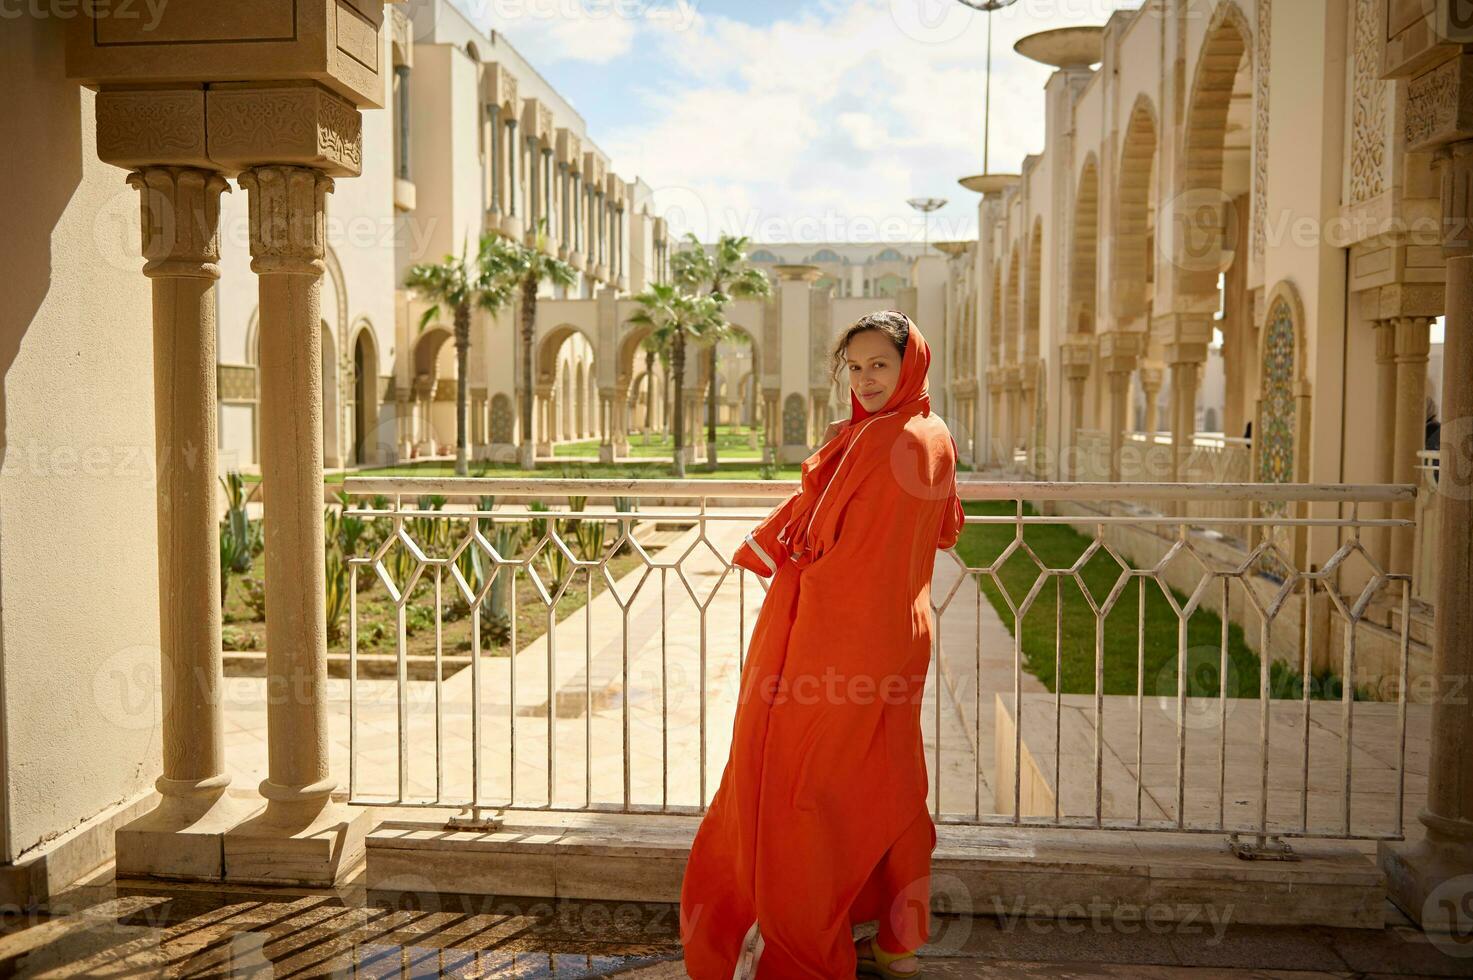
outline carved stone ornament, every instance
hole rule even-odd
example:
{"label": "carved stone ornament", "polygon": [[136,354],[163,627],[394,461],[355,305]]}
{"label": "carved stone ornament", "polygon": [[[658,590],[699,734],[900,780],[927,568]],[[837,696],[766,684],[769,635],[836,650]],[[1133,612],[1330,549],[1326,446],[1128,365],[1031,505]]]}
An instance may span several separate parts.
{"label": "carved stone ornament", "polygon": [[1385,171],[1387,136],[1387,95],[1391,86],[1379,78],[1381,51],[1379,0],[1356,0],[1354,30],[1351,155],[1350,164],[1350,203],[1357,204],[1379,197],[1386,189]]}
{"label": "carved stone ornament", "polygon": [[129,174],[128,183],[140,192],[142,252],[145,259],[144,274],[150,278],[172,276],[219,279],[219,215],[220,195],[229,189],[228,182],[218,173],[193,168],[149,167]]}
{"label": "carved stone ornament", "polygon": [[275,87],[212,87],[207,93],[208,134],[210,158],[231,170],[243,170],[260,163],[283,163],[315,168],[334,176],[358,176],[362,166],[362,124],[360,111],[336,95],[315,85]]}
{"label": "carved stone ornament", "polygon": [[1473,137],[1473,102],[1468,96],[1473,86],[1473,57],[1461,55],[1444,62],[1408,82],[1404,135],[1407,149],[1413,151],[1429,149],[1452,142]]}
{"label": "carved stone ornament", "polygon": [[325,194],[333,188],[333,180],[320,171],[304,167],[271,165],[254,168],[241,173],[237,181],[249,194],[249,229],[253,271],[260,273],[293,273],[319,276],[324,271],[325,234]]}
{"label": "carved stone ornament", "polygon": [[95,103],[98,157],[105,162],[131,170],[156,165],[168,165],[214,169],[207,153],[205,119],[205,93],[202,87],[176,90],[104,90],[98,93]]}

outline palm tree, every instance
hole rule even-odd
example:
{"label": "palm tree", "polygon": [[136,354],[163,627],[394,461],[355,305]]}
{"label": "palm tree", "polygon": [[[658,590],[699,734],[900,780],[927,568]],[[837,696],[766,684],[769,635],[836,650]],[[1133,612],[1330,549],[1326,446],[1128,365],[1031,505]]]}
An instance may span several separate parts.
{"label": "palm tree", "polygon": [[731,328],[723,313],[731,299],[765,297],[771,294],[770,281],[762,271],[750,265],[747,254],[749,239],[745,236],[722,235],[712,250],[708,253],[693,233],[687,233],[688,246],[671,257],[672,275],[676,282],[692,292],[706,291],[717,303],[720,326],[708,333],[704,341],[708,349],[707,443],[708,447],[708,469],[717,469],[716,429],[718,384],[718,346],[723,341],[751,341],[747,335]]}
{"label": "palm tree", "polygon": [[674,395],[673,418],[674,475],[679,479],[685,475],[683,436],[684,415],[682,400],[683,376],[687,341],[701,343],[708,333],[718,328],[720,321],[719,304],[710,295],[692,295],[681,291],[673,284],[656,283],[635,297],[641,308],[628,322],[649,326],[656,343],[670,350]]}
{"label": "palm tree", "polygon": [[457,369],[455,474],[461,476],[468,475],[467,439],[468,427],[468,354],[470,343],[471,309],[476,307],[494,315],[507,305],[512,291],[506,273],[512,258],[509,242],[496,236],[482,234],[474,263],[467,262],[465,242],[459,257],[448,253],[440,263],[422,263],[412,266],[405,275],[404,286],[432,303],[420,317],[419,330],[438,317],[442,306],[449,307],[453,318]]}
{"label": "palm tree", "polygon": [[543,282],[566,288],[577,283],[577,273],[572,266],[556,258],[548,251],[547,222],[545,218],[538,221],[533,246],[508,243],[512,257],[506,269],[507,281],[520,289],[523,388],[521,392],[521,417],[522,443],[520,453],[520,465],[527,470],[535,466],[533,441],[534,377],[533,356],[538,292]]}

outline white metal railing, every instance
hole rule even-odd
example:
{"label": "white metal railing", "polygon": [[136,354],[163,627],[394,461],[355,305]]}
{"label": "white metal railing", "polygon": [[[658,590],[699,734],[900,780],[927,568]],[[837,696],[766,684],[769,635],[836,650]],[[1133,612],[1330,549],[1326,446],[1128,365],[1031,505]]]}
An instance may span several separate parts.
{"label": "white metal railing", "polygon": [[[1382,572],[1360,544],[1362,530],[1408,522],[1358,516],[1361,506],[1415,498],[1415,488],[1329,485],[965,483],[961,494],[988,511],[967,516],[968,536],[939,557],[931,596],[936,625],[925,718],[933,814],[937,822],[1200,832],[1252,837],[1248,855],[1275,849],[1294,836],[1397,840],[1402,836],[1406,773],[1409,576]],[[383,529],[370,551],[350,556],[350,803],[468,809],[470,820],[506,808],[666,813],[701,813],[725,759],[746,647],[767,582],[729,563],[740,537],[797,484],[789,481],[349,478],[345,485],[358,517]],[[434,658],[444,655],[447,597],[457,594],[469,626],[470,666],[447,678],[411,683],[406,670],[409,608],[433,601]],[[384,592],[399,669],[393,680],[369,682],[356,673],[365,594]],[[1085,511],[1103,498],[1152,506],[1232,503],[1233,516],[1124,516]],[[513,606],[503,655],[488,657],[481,628],[496,582],[508,577]],[[1248,529],[1253,549],[1228,560],[1202,530],[1227,523]],[[1364,620],[1368,604],[1384,595],[1402,604],[1399,630]],[[1339,541],[1333,553],[1305,569],[1297,556],[1308,533]],[[580,510],[538,511],[506,498],[553,498],[586,497]],[[500,527],[544,521],[515,548],[497,548]],[[556,606],[581,579],[588,597],[576,610]],[[641,544],[641,529],[665,524],[665,548]],[[1326,669],[1346,680],[1332,699],[1317,687]],[[1011,664],[1001,676],[991,665],[999,644],[1011,645]],[[541,622],[540,637],[519,640],[519,622]],[[444,495],[443,510],[418,506],[424,495]],[[1047,691],[1035,674],[1065,679]],[[1381,700],[1356,700],[1357,684]]]}

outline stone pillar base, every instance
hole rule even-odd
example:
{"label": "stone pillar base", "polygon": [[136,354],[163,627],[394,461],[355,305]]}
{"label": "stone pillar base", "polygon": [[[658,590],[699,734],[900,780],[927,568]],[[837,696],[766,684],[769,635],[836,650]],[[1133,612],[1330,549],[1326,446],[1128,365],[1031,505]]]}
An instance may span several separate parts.
{"label": "stone pillar base", "polygon": [[521,444],[518,448],[518,452],[517,456],[519,467],[523,469],[533,469],[535,465],[534,453],[531,444]]}
{"label": "stone pillar base", "polygon": [[119,828],[115,834],[117,877],[159,877],[175,879],[220,881],[224,874],[222,839],[227,833],[262,811],[265,804],[259,799],[243,799],[230,796],[228,792],[212,800],[208,798],[163,797],[157,807]]}
{"label": "stone pillar base", "polygon": [[553,455],[552,443],[548,442],[537,442],[535,448],[535,455],[545,457]]}
{"label": "stone pillar base", "polygon": [[604,443],[599,445],[599,453],[598,458],[601,463],[611,463],[615,461],[615,448],[613,444]]}
{"label": "stone pillar base", "polygon": [[1451,933],[1466,939],[1473,930],[1473,840],[1445,841],[1424,838],[1413,841],[1383,841],[1378,844],[1378,862],[1386,877],[1387,897],[1427,933]]}
{"label": "stone pillar base", "polygon": [[303,820],[294,820],[285,806],[278,812],[264,811],[226,834],[223,847],[226,881],[321,886],[332,886],[340,883],[364,858],[366,834],[370,828],[371,816],[369,809],[333,801]]}
{"label": "stone pillar base", "polygon": [[775,462],[776,454],[774,449],[771,445],[763,446],[762,457],[762,462],[771,464]]}

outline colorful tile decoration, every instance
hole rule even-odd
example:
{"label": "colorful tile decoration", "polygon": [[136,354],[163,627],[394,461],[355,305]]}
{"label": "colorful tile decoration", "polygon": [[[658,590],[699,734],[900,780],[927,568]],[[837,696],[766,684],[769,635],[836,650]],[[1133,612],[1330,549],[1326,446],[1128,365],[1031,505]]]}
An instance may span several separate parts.
{"label": "colorful tile decoration", "polygon": [[[1282,295],[1274,303],[1269,312],[1265,329],[1260,385],[1260,417],[1253,434],[1259,459],[1258,480],[1265,483],[1285,483],[1294,481],[1294,449],[1296,426],[1296,405],[1294,387],[1296,358],[1294,322],[1290,303]],[[1293,558],[1294,528],[1274,525],[1265,529],[1268,540],[1287,558]],[[1263,517],[1289,517],[1289,506],[1282,501],[1262,504],[1261,510]],[[1282,576],[1287,571],[1278,560],[1269,555],[1263,563],[1263,571]]]}

